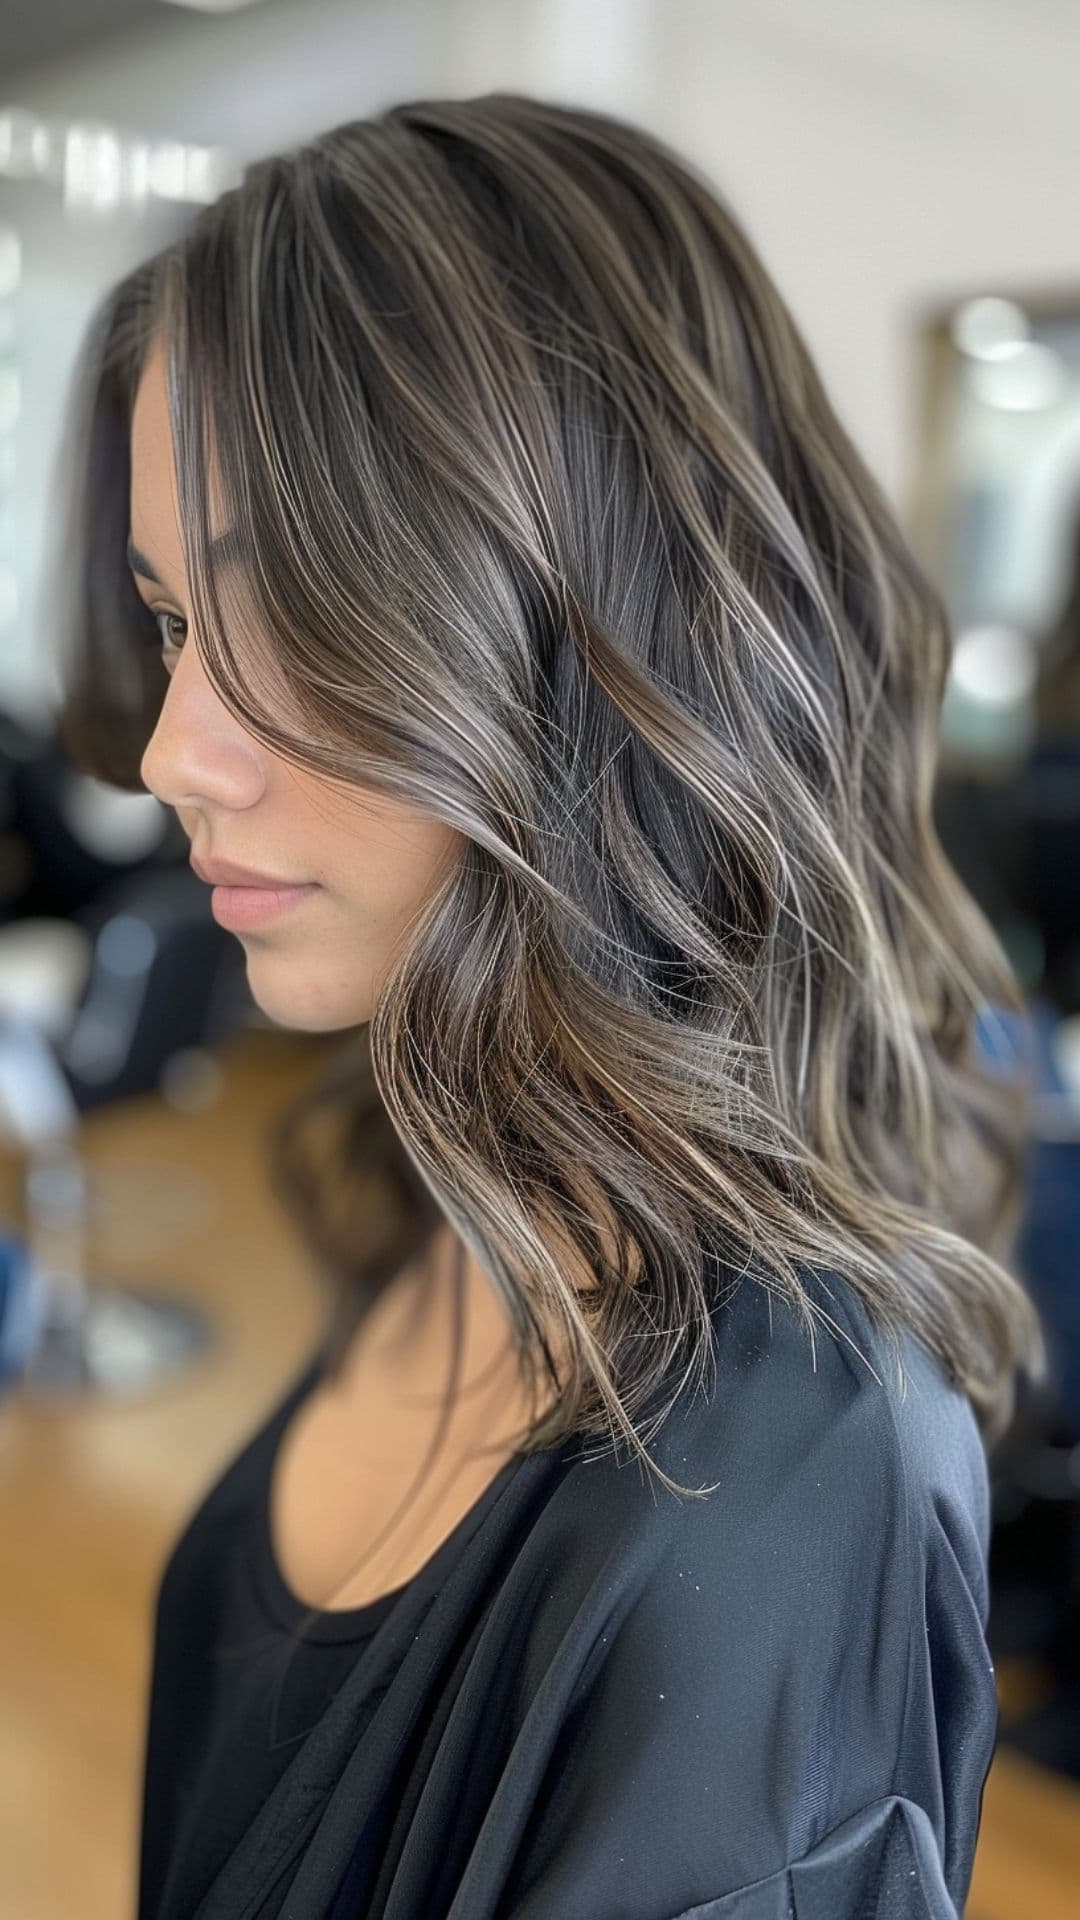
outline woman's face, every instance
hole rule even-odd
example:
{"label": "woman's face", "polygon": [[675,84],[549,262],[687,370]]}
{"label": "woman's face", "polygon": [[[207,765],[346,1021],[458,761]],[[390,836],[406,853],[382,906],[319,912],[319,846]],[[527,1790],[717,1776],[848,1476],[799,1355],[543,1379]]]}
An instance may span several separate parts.
{"label": "woman's face", "polygon": [[130,536],[140,564],[131,568],[138,593],[159,618],[170,682],[161,713],[140,765],[146,788],[175,810],[198,858],[231,862],[286,884],[309,884],[315,889],[258,923],[233,929],[245,948],[250,989],[262,1010],[280,1025],[312,1031],[334,1031],[366,1023],[373,1014],[383,981],[407,928],[464,842],[448,825],[395,799],[345,786],[287,763],[253,737],[218,698],[201,662],[191,621],[181,537],[163,347],[159,338],[148,358],[137,391],[131,430]]}

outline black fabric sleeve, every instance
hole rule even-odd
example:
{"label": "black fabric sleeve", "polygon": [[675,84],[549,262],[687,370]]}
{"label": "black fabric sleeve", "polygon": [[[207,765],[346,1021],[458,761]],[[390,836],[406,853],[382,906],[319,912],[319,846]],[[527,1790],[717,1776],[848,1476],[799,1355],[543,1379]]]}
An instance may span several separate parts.
{"label": "black fabric sleeve", "polygon": [[[705,1501],[686,1500],[643,1589],[597,1635],[553,1748],[498,1907],[497,1920],[953,1920],[963,1912],[998,1716],[986,1636],[989,1479],[972,1410],[919,1342],[906,1343],[907,1394],[890,1374],[877,1379],[846,1340],[817,1335],[815,1367],[808,1337],[779,1314],[773,1336],[738,1356],[710,1413],[708,1447],[690,1457],[698,1478],[723,1482]],[[665,1463],[678,1475],[678,1448]]]}

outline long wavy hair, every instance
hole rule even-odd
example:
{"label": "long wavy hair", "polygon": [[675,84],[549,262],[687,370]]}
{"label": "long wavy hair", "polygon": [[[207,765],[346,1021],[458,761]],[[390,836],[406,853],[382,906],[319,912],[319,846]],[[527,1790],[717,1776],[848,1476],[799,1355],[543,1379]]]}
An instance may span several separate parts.
{"label": "long wavy hair", "polygon": [[[1012,1421],[1017,1364],[1043,1377],[1043,1328],[1010,1260],[1028,1125],[1028,1085],[982,1066],[973,1033],[987,1008],[1023,1014],[1022,995],[994,933],[944,855],[931,817],[938,721],[951,644],[945,610],[830,404],[787,307],[737,221],[705,179],[657,138],[608,114],[498,92],[399,104],[256,163],[182,235],[112,289],[89,327],[72,387],[63,544],[74,591],[60,626],[63,740],[75,760],[104,781],[139,789],[139,765],[166,688],[156,629],[125,568],[132,399],[151,339],[165,339],[182,530],[197,644],[218,694],[255,737],[298,765],[423,808],[464,835],[464,852],[411,926],[366,1027],[351,1033],[272,1132],[268,1168],[333,1289],[332,1366],[381,1290],[449,1221],[505,1300],[525,1381],[550,1404],[522,1430],[521,1450],[550,1447],[575,1432],[625,1440],[674,1493],[647,1446],[679,1393],[711,1372],[711,1310],[749,1280],[838,1332],[805,1283],[810,1273],[841,1275],[857,1292],[903,1373],[899,1333],[913,1329],[971,1401],[989,1446]],[[211,554],[210,445],[242,564],[225,572]]]}

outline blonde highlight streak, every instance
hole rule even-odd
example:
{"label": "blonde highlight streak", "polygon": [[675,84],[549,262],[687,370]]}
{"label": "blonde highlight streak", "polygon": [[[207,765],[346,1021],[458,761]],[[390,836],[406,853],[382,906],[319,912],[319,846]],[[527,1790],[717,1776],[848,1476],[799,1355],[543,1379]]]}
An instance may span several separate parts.
{"label": "blonde highlight streak", "polygon": [[[677,1495],[647,1445],[682,1390],[706,1374],[727,1283],[765,1285],[814,1329],[848,1337],[811,1297],[809,1274],[844,1277],[898,1350],[903,1329],[928,1341],[994,1441],[1011,1419],[1015,1368],[1046,1369],[1039,1317],[1006,1258],[1024,1137],[1019,1095],[990,1095],[971,1048],[975,1014],[1022,1004],[1003,952],[940,849],[931,813],[948,625],[882,494],[837,420],[784,302],[732,213],[707,181],[653,136],[600,113],[495,92],[473,100],[412,100],[250,167],[241,183],[111,296],[88,348],[71,538],[85,588],[67,664],[67,737],[101,776],[131,783],[160,692],[145,673],[118,567],[124,472],[111,495],[93,482],[155,326],[168,332],[184,533],[220,696],[279,753],[350,787],[393,792],[460,831],[467,853],[401,938],[371,1021],[274,1131],[272,1177],[329,1279],[342,1347],[379,1292],[448,1220],[475,1250],[509,1308],[522,1378],[555,1399],[521,1436],[535,1450],[575,1433],[621,1440]],[[214,426],[224,492],[251,555],[243,591],[220,621],[216,581],[203,577],[209,502],[199,422]]]}

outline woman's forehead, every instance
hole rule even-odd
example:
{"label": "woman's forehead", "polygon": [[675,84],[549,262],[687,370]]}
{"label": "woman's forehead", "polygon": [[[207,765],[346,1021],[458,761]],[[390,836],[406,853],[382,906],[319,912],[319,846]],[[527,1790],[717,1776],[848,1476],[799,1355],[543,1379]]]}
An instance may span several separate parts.
{"label": "woman's forehead", "polygon": [[[169,401],[166,346],[159,334],[150,347],[136,386],[130,426],[131,501],[130,520],[134,545],[167,563],[171,554],[176,558],[178,579],[184,577],[175,447]],[[208,443],[208,481],[211,527],[221,526],[219,473],[212,431]]]}
{"label": "woman's forehead", "polygon": [[184,570],[164,356],[159,348],[148,357],[137,386],[132,414],[130,455],[131,473],[129,524],[134,545],[151,558],[155,571],[166,581],[181,582]]}

